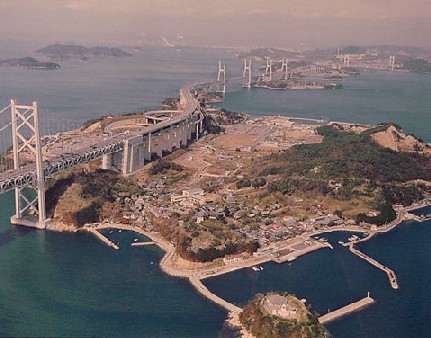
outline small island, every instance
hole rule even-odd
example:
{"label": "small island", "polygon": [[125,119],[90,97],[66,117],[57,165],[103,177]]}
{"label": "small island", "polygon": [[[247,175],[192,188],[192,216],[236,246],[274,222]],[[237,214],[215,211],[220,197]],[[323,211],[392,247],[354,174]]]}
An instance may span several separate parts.
{"label": "small island", "polygon": [[76,60],[87,61],[89,57],[123,57],[130,56],[132,55],[118,48],[102,47],[94,47],[88,48],[84,46],[80,45],[70,44],[54,44],[34,51],[37,53],[43,54],[51,59],[56,60]]}
{"label": "small island", "polygon": [[59,69],[60,67],[59,63],[38,61],[37,59],[30,57],[25,57],[23,58],[17,58],[1,59],[0,62],[0,66],[23,67],[31,69],[41,69],[52,70]]}
{"label": "small island", "polygon": [[287,293],[274,293],[258,294],[245,306],[239,316],[241,325],[255,337],[276,338],[311,338],[326,337],[327,333],[324,327],[319,322],[316,314],[305,306],[305,301]]}

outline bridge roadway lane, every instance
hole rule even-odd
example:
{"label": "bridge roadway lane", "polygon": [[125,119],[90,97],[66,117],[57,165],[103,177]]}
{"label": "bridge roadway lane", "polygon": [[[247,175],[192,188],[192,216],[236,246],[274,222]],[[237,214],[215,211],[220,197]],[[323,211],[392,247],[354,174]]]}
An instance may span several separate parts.
{"label": "bridge roadway lane", "polygon": [[[188,118],[198,116],[194,122],[203,119],[199,110],[199,104],[198,100],[194,98],[190,92],[197,84],[191,84],[180,89],[180,94],[183,104],[181,107],[180,113],[167,120],[165,120],[157,124],[146,127],[142,131],[125,135],[114,135],[105,141],[75,150],[75,153],[67,156],[61,155],[45,160],[43,165],[45,177],[49,177],[54,175],[59,172],[77,165],[83,163],[96,159],[106,154],[117,152],[123,150],[125,140],[153,133],[159,132],[168,127],[188,121]],[[0,194],[15,188],[22,187],[29,185],[35,180],[36,165],[34,163],[24,166],[17,170],[9,170],[0,174]]]}

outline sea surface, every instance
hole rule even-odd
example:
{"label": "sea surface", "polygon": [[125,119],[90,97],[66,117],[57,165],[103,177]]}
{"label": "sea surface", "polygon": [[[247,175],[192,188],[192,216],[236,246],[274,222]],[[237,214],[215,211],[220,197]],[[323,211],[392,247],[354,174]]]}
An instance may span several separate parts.
{"label": "sea surface", "polygon": [[[219,337],[226,315],[224,310],[202,297],[184,280],[167,276],[157,267],[163,253],[157,246],[130,248],[130,243],[139,236],[129,232],[115,232],[107,234],[122,247],[116,252],[88,234],[70,234],[39,231],[11,225],[8,218],[13,214],[13,193],[0,195],[0,336],[209,337]],[[366,253],[395,270],[401,289],[392,290],[385,274],[349,252],[336,242],[351,235],[336,233],[324,235],[334,244],[334,250],[324,249],[285,264],[267,263],[261,272],[246,269],[204,281],[209,288],[228,300],[243,306],[255,293],[271,290],[287,291],[307,300],[318,312],[323,313],[364,297],[369,290],[376,303],[359,312],[353,313],[327,326],[334,337],[429,337],[431,286],[431,223],[406,222],[388,234],[380,235],[358,247]],[[96,58],[86,62],[70,61],[61,63],[62,69],[54,71],[29,70],[22,68],[0,67],[0,107],[6,107],[11,98],[16,98],[20,104],[29,104],[35,99],[39,104],[43,133],[52,133],[78,126],[87,120],[104,115],[143,110],[158,107],[165,97],[178,96],[180,86],[216,77],[218,60],[226,61],[228,77],[242,74],[242,61],[235,56],[235,51],[210,49],[145,47],[124,49],[134,54],[129,58]],[[344,80],[342,90],[275,91],[267,90],[243,90],[239,83],[228,83],[228,93],[221,107],[260,116],[272,114],[362,123],[394,122],[426,141],[431,141],[431,125],[428,121],[431,111],[431,76],[403,73],[375,72]],[[34,56],[32,51],[44,45],[18,45],[7,42],[0,47],[0,58]],[[7,137],[0,137],[0,149],[8,145]]]}

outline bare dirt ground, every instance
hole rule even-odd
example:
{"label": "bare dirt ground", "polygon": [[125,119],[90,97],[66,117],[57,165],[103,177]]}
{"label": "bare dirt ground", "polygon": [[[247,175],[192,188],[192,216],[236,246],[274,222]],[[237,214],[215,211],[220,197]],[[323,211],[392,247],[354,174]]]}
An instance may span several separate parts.
{"label": "bare dirt ground", "polygon": [[321,141],[321,137],[315,133],[316,125],[305,125],[291,122],[288,117],[267,116],[250,120],[245,123],[225,126],[225,132],[217,135],[206,135],[198,142],[191,145],[186,153],[176,158],[175,162],[187,169],[194,171],[190,184],[196,184],[203,178],[210,178],[214,179],[234,177],[247,171],[247,164],[255,158],[263,157],[271,153],[287,149],[296,144],[305,143],[316,143]]}

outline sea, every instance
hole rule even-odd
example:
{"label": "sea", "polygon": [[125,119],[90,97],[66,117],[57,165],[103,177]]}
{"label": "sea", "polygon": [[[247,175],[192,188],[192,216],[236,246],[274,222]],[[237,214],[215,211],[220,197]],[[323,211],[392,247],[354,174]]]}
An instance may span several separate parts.
{"label": "sea", "polygon": [[[197,293],[186,280],[168,276],[157,267],[164,253],[156,246],[130,247],[131,243],[142,236],[126,231],[107,231],[106,235],[122,248],[116,252],[88,234],[53,233],[11,225],[8,219],[13,213],[13,192],[0,195],[0,336],[99,337],[230,337],[224,326],[226,311]],[[337,243],[352,235],[341,232],[321,235],[333,244],[334,250],[326,248],[282,264],[265,263],[262,271],[256,272],[249,268],[203,281],[209,289],[229,301],[242,306],[255,294],[271,290],[286,291],[305,299],[317,312],[323,314],[366,296],[368,290],[376,302],[364,309],[326,325],[333,337],[359,338],[410,337],[430,337],[431,307],[431,223],[408,221],[389,232],[359,245],[359,249],[395,271],[400,285],[400,290],[393,290],[385,274],[351,253]],[[34,70],[0,66],[0,109],[8,105],[11,98],[21,104],[38,103],[43,135],[66,130],[103,115],[140,111],[158,107],[165,97],[178,96],[180,87],[192,83],[216,78],[218,60],[227,63],[227,78],[242,76],[242,63],[234,49],[176,48],[148,46],[121,47],[133,56],[124,58],[93,58],[86,62],[76,61],[60,62],[62,68],[54,71]],[[226,98],[221,106],[232,111],[243,112],[253,115],[280,115],[369,124],[389,122],[401,125],[405,131],[431,143],[431,125],[428,121],[431,111],[431,76],[397,72],[362,72],[360,76],[345,79],[341,90],[278,91],[259,89],[243,89],[239,82],[228,82]],[[36,56],[33,51],[44,46],[31,41],[27,43],[8,40],[1,43],[0,58]],[[8,146],[7,137],[0,138],[2,149]]]}

